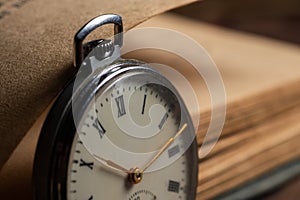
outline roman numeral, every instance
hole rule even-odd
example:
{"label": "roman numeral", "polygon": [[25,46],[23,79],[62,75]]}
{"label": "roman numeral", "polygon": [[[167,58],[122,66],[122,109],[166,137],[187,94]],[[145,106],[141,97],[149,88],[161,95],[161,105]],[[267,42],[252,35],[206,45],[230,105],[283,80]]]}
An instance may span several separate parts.
{"label": "roman numeral", "polygon": [[173,147],[169,149],[168,148],[168,152],[169,158],[173,157],[175,155],[180,152],[180,150],[179,145],[177,145]]}
{"label": "roman numeral", "polygon": [[101,139],[102,139],[104,134],[105,134],[106,131],[102,125],[97,118],[96,118],[93,123],[93,127],[97,129],[98,132]]}
{"label": "roman numeral", "polygon": [[82,167],[87,167],[92,170],[93,170],[94,162],[87,162],[82,159],[80,159],[80,163],[79,166]]}
{"label": "roman numeral", "polygon": [[168,189],[168,191],[172,192],[179,193],[179,191],[180,183],[176,181],[169,180]]}
{"label": "roman numeral", "polygon": [[116,98],[115,97],[116,106],[117,104],[118,113],[118,117],[120,117],[126,114],[125,108],[123,95],[120,96]]}
{"label": "roman numeral", "polygon": [[159,129],[162,129],[168,117],[168,113],[165,113],[165,114],[161,120],[159,126],[158,124]]}

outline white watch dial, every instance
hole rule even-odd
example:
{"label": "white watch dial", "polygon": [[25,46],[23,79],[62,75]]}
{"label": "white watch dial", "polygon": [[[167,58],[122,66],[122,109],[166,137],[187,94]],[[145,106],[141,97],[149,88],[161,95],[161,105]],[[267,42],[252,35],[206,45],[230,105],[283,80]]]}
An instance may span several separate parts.
{"label": "white watch dial", "polygon": [[[138,73],[129,73],[112,80],[107,85],[96,93],[94,101],[89,105],[77,128],[78,134],[75,135],[69,160],[68,170],[67,193],[68,199],[127,199],[131,200],[178,199],[189,199],[191,194],[195,189],[192,183],[195,175],[193,171],[195,151],[188,148],[192,142],[185,140],[194,128],[188,127],[186,121],[183,129],[182,110],[181,105],[176,95],[152,76],[142,75]],[[142,177],[140,181],[129,181],[129,171],[134,169],[141,171]],[[154,159],[160,150],[165,147],[162,153]],[[182,131],[178,135],[180,127]]]}

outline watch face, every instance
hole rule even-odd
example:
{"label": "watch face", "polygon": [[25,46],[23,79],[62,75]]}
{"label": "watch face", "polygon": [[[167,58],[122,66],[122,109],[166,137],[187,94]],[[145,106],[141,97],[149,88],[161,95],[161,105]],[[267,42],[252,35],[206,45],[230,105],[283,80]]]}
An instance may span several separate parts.
{"label": "watch face", "polygon": [[[41,191],[46,191],[47,199],[66,199],[70,200],[81,199],[127,199],[131,200],[178,199],[190,200],[195,198],[198,177],[197,170],[197,147],[193,125],[186,108],[178,93],[168,80],[148,67],[137,65],[136,66],[114,67],[102,80],[103,74],[96,77],[92,80],[93,84],[85,84],[79,95],[72,98],[75,102],[66,101],[66,107],[61,114],[75,119],[75,124],[60,117],[57,123],[52,121],[48,127],[54,124],[60,128],[51,128],[58,132],[54,136],[53,142],[49,142],[51,136],[40,138],[39,149],[46,149],[41,140],[52,144],[52,150],[46,150],[50,156],[50,160],[44,170],[39,169],[39,171],[49,171],[46,176],[50,181],[44,186],[48,188]],[[35,164],[35,168],[42,159],[38,158]],[[41,176],[42,172],[35,174]],[[42,178],[37,178],[40,183]]]}

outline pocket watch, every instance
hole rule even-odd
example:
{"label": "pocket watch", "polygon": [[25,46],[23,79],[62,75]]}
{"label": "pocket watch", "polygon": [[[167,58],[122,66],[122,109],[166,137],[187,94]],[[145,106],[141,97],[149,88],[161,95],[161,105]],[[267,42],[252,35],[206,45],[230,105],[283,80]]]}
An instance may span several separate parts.
{"label": "pocket watch", "polygon": [[[67,85],[56,100],[45,121],[41,132],[36,150],[33,173],[34,197],[39,200],[77,200],[84,199],[89,200],[104,199],[117,200],[121,199],[136,200],[152,200],[156,199],[169,200],[179,199],[186,200],[195,199],[198,175],[198,163],[197,144],[195,138],[195,132],[190,115],[183,101],[178,92],[168,79],[144,62],[132,59],[122,59],[120,52],[123,41],[123,28],[121,16],[113,14],[107,14],[96,17],[83,26],[76,34],[74,38],[74,64],[78,69],[77,75]],[[106,24],[114,24],[114,38],[110,40],[99,39],[83,44],[83,40],[95,29]]]}

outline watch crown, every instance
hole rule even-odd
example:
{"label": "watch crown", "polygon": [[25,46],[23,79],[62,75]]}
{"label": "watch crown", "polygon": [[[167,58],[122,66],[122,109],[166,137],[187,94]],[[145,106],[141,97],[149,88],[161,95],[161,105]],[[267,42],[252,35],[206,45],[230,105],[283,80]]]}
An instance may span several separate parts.
{"label": "watch crown", "polygon": [[112,54],[114,50],[114,45],[112,41],[113,40],[109,40],[101,39],[100,40],[96,40],[89,42],[86,44],[84,46],[85,57],[92,51],[93,51],[93,55],[99,60],[102,60],[112,55]]}
{"label": "watch crown", "polygon": [[98,60],[101,60],[110,56],[111,56],[114,50],[114,45],[112,41],[113,40],[102,40],[95,48],[94,50],[95,56]]}

